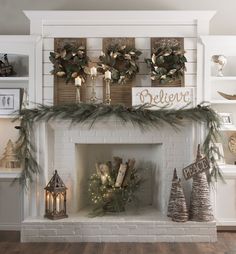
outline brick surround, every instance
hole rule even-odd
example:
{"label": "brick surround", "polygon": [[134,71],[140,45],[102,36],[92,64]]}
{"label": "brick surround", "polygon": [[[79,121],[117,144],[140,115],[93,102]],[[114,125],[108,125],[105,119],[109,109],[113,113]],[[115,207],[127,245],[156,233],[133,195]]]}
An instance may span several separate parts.
{"label": "brick surround", "polygon": [[40,218],[26,220],[22,226],[21,241],[24,242],[102,242],[213,242],[217,241],[216,226],[216,222],[210,222],[206,223],[189,221],[185,223],[177,223],[172,221],[159,213],[155,209],[140,209],[141,216],[136,214],[129,215],[125,214],[122,214],[118,216],[107,216],[95,218],[88,218],[87,215],[88,210],[75,215],[71,215],[69,219],[57,221],[50,221]]}
{"label": "brick surround", "polygon": [[[216,222],[206,223],[189,222],[185,223],[174,223],[166,216],[167,204],[169,196],[171,180],[174,166],[181,177],[181,169],[192,161],[194,153],[191,149],[194,140],[191,134],[194,129],[192,123],[186,122],[184,127],[177,132],[170,127],[164,126],[159,129],[149,129],[144,132],[130,124],[124,125],[118,121],[110,118],[108,121],[102,121],[98,123],[89,130],[89,126],[81,125],[70,126],[68,122],[64,121],[56,121],[49,123],[48,131],[50,132],[50,138],[47,145],[50,150],[51,155],[48,159],[48,164],[54,166],[49,168],[47,174],[49,179],[56,167],[68,188],[68,204],[69,218],[58,221],[50,221],[41,217],[43,213],[39,216],[32,218],[28,217],[22,224],[21,236],[23,242],[64,241],[79,242],[83,241],[104,242],[126,241],[129,242],[156,242],[160,241],[167,242],[179,241],[188,242],[203,242],[216,241]],[[138,213],[130,211],[126,213],[114,216],[109,216],[94,218],[88,218],[88,210],[81,210],[81,206],[79,201],[82,183],[80,177],[78,165],[78,145],[99,145],[112,144],[117,145],[122,143],[122,147],[130,144],[139,146],[143,144],[149,146],[157,145],[153,157],[158,158],[158,176],[156,184],[159,190],[153,193],[153,205],[142,207]],[[183,181],[187,199],[189,199],[190,187],[189,181],[187,182]],[[148,158],[149,151],[145,145],[144,152]],[[90,148],[86,152],[91,153]],[[43,200],[41,206],[44,206]]]}

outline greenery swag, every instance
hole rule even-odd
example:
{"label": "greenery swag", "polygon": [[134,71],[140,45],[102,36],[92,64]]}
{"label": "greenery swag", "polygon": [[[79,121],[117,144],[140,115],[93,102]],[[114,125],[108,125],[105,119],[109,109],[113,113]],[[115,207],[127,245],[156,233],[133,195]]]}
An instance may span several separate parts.
{"label": "greenery swag", "polygon": [[18,128],[20,132],[20,136],[18,140],[18,146],[17,153],[22,164],[23,169],[21,177],[21,181],[26,184],[28,180],[34,180],[34,174],[37,174],[40,170],[35,157],[35,149],[33,141],[33,130],[35,122],[54,120],[54,119],[69,120],[73,124],[89,124],[90,128],[97,122],[102,119],[107,119],[112,116],[114,116],[125,124],[129,122],[145,131],[150,128],[160,128],[163,124],[167,124],[178,130],[184,123],[183,119],[190,120],[200,123],[204,123],[206,126],[207,134],[203,146],[204,152],[211,162],[212,168],[209,179],[213,177],[216,180],[219,175],[221,177],[220,170],[214,157],[214,155],[217,150],[214,144],[219,133],[220,121],[216,112],[208,106],[200,105],[194,108],[171,109],[161,108],[157,110],[150,110],[150,106],[144,105],[130,108],[120,105],[87,104],[82,103],[78,104],[73,104],[53,106],[38,105],[38,107],[34,109],[23,109],[15,120],[20,120],[21,124]]}
{"label": "greenery swag", "polygon": [[176,40],[164,40],[159,43],[156,46],[153,50],[152,56],[151,59],[145,59],[146,62],[148,66],[151,70],[151,79],[153,80],[157,80],[162,84],[166,84],[174,80],[179,79],[184,75],[184,71],[186,70],[185,64],[187,61],[186,57],[184,55],[185,52],[181,49],[179,42]]}
{"label": "greenery swag", "polygon": [[104,53],[103,51],[99,58],[100,62],[98,64],[98,71],[104,74],[107,70],[111,71],[111,79],[112,83],[115,83],[122,84],[132,80],[139,71],[139,68],[136,61],[137,61],[139,57],[142,53],[136,49],[125,45],[114,44],[116,45],[110,45]]}
{"label": "greenery swag", "polygon": [[59,77],[65,77],[66,79],[66,83],[67,83],[71,80],[72,80],[78,76],[80,76],[84,81],[86,77],[85,69],[88,64],[88,56],[87,58],[85,47],[81,45],[81,46],[76,47],[71,45],[72,44],[67,44],[58,52],[50,52],[50,56],[49,58],[53,65],[53,69],[51,73],[56,75]]}

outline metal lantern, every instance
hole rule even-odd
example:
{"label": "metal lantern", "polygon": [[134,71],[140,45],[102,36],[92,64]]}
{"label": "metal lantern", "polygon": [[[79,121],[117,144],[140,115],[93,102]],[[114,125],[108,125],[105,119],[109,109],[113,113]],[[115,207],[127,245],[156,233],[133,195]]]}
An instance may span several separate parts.
{"label": "metal lantern", "polygon": [[67,189],[65,185],[60,177],[57,172],[57,170],[55,170],[55,172],[53,176],[45,188],[45,215],[44,217],[54,220],[58,219],[67,218],[68,216],[66,213],[66,191]]}

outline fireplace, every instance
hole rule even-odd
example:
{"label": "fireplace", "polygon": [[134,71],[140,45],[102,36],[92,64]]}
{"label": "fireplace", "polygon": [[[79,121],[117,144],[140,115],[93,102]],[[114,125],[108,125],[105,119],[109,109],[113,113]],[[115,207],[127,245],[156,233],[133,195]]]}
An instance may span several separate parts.
{"label": "fireplace", "polygon": [[[166,215],[173,169],[177,168],[179,176],[183,167],[191,163],[195,156],[197,144],[203,140],[203,131],[189,122],[184,122],[183,127],[177,131],[165,125],[158,129],[147,129],[143,131],[130,124],[124,124],[112,118],[106,121],[100,121],[92,128],[88,125],[71,125],[65,121],[55,121],[38,124],[35,129],[37,152],[37,159],[42,169],[40,176],[34,181],[24,199],[24,219],[22,223],[21,238],[23,242],[63,241],[78,242],[102,242],[153,242],[162,241],[169,242],[180,241],[185,242],[216,241],[216,222],[202,223],[189,221],[185,223],[174,223]],[[54,96],[53,77],[50,73],[52,66],[48,60],[49,52],[54,50],[54,38],[87,38],[87,55],[92,59],[102,51],[102,38],[109,37],[135,37],[135,47],[141,50],[145,53],[139,62],[140,71],[135,80],[137,86],[151,86],[151,82],[144,58],[150,56],[150,37],[184,37],[184,47],[190,60],[187,64],[187,71],[184,76],[186,87],[193,87],[196,97],[193,102],[193,106],[202,101],[204,97],[202,83],[203,76],[202,47],[198,40],[199,35],[208,35],[209,21],[215,12],[206,11],[108,11],[34,11],[25,11],[26,16],[30,19],[31,33],[42,36],[43,59],[41,51],[37,52],[36,95],[37,102],[52,106]],[[141,201],[139,209],[128,209],[125,213],[93,218],[87,217],[90,209],[88,202],[88,177],[94,166],[96,160],[111,160],[113,155],[119,155],[126,158],[131,157],[137,159],[137,166],[144,166],[146,181],[143,186],[144,190],[139,193]],[[50,221],[43,218],[44,210],[44,194],[43,189],[56,168],[68,189],[68,212],[69,218],[58,221]],[[189,200],[191,181],[183,181],[184,188],[187,200]],[[101,100],[103,92],[102,80],[98,79],[97,94]]]}
{"label": "fireplace", "polygon": [[[88,194],[89,184],[88,180],[93,173],[95,173],[95,163],[102,162],[112,161],[114,156],[118,156],[123,159],[124,162],[133,157],[136,160],[135,167],[140,177],[143,181],[140,189],[136,195],[139,201],[137,206],[144,207],[153,207],[158,209],[158,189],[160,180],[158,176],[161,165],[161,144],[76,144],[76,157],[77,177],[76,175],[78,190],[78,196],[77,201],[78,203],[77,210],[80,211],[86,208],[91,211],[88,207],[90,205]],[[136,207],[132,208],[136,210]]]}
{"label": "fireplace", "polygon": [[[70,126],[68,122],[51,122],[47,124],[45,130],[50,137],[44,149],[51,152],[47,160],[48,169],[46,178],[50,178],[56,168],[68,188],[68,210],[69,218],[54,222],[43,218],[41,212],[36,216],[27,218],[22,225],[22,241],[97,241],[142,241],[146,242],[165,241],[216,241],[216,229],[215,222],[204,223],[188,222],[179,224],[171,221],[167,216],[167,207],[173,170],[175,166],[180,176],[182,168],[190,163],[194,153],[191,146],[195,141],[192,135],[193,127],[190,122],[185,122],[186,126],[177,131],[165,125],[161,130],[151,129],[145,132],[129,124],[124,124],[111,119],[98,123],[90,129],[89,126],[81,125]],[[94,167],[96,161],[110,160],[114,155],[126,158],[136,158],[138,167],[143,168],[143,175],[146,180],[141,189],[139,195],[140,200],[139,208],[129,206],[126,211],[121,213],[92,218],[88,215],[91,210],[88,201],[88,178]],[[189,182],[185,182],[185,189],[187,195],[190,191]],[[44,209],[43,199],[39,204],[39,211]]]}

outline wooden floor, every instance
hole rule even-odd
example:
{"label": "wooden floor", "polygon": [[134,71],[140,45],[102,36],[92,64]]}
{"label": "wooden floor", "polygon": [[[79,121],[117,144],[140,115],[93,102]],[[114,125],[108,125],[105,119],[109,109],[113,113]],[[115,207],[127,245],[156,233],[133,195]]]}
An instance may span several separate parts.
{"label": "wooden floor", "polygon": [[0,254],[155,254],[224,254],[236,254],[236,232],[222,232],[218,233],[218,242],[210,244],[206,243],[142,243],[138,244],[134,243],[68,243],[19,243],[19,232],[0,232]]}

